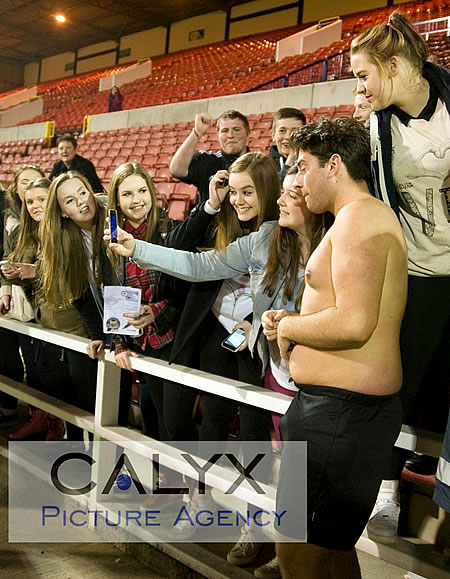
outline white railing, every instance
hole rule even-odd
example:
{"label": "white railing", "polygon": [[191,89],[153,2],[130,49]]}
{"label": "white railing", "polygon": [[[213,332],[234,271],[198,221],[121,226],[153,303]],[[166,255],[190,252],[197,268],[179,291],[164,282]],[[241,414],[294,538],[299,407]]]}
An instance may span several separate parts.
{"label": "white railing", "polygon": [[[192,476],[192,470],[174,451],[173,447],[145,436],[136,430],[118,425],[119,390],[120,370],[115,366],[113,353],[106,352],[98,365],[95,416],[90,413],[0,375],[0,390],[7,393],[93,433],[95,438],[112,441],[138,455],[151,459],[154,453],[159,454],[159,461],[164,465],[188,476]],[[132,367],[136,370],[168,379],[201,391],[213,393],[238,402],[249,404],[282,414],[286,411],[292,401],[290,397],[255,386],[245,384],[189,368],[145,357],[131,358]],[[88,340],[60,332],[44,329],[33,323],[23,323],[0,318],[1,327],[80,352],[85,353]],[[395,446],[409,450],[413,450],[437,457],[440,453],[443,436],[404,425]],[[398,565],[401,555],[402,567],[436,571],[436,565],[420,562],[420,553],[414,550],[405,554],[403,543],[400,549],[385,550],[363,536],[356,547],[362,550]],[[237,498],[266,509],[275,509],[275,495],[273,487],[264,486],[265,494],[258,494],[246,485],[241,485],[233,495]],[[217,474],[207,483],[222,492],[229,488],[230,474],[226,468],[220,466]]]}
{"label": "white railing", "polygon": [[447,36],[450,36],[450,16],[429,20],[416,23],[413,24],[417,31],[420,35],[425,36],[425,40],[428,41],[431,34],[441,33],[445,32]]}
{"label": "white railing", "polygon": [[[108,440],[117,440],[116,436],[119,429],[121,439],[134,441],[141,436],[146,442],[151,439],[130,429],[117,426],[120,372],[114,362],[114,354],[106,351],[98,366],[96,416],[2,376],[0,383],[0,390],[54,414]],[[229,399],[263,408],[277,413],[284,414],[292,401],[291,397],[262,388],[175,364],[170,365],[166,362],[145,357],[130,358],[133,369],[160,377],[206,392],[222,396]],[[0,326],[29,336],[80,352],[85,353],[89,340],[53,330],[49,330],[32,323],[23,323],[3,318],[0,321]],[[439,457],[443,436],[404,425],[396,443],[397,447]],[[115,432],[114,438],[108,438]]]}

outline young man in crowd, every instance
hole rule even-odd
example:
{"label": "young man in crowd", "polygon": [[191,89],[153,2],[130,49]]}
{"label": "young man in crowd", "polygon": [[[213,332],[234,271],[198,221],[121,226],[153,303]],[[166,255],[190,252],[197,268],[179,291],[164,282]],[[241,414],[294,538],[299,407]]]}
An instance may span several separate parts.
{"label": "young man in crowd", "polygon": [[57,148],[60,160],[55,163],[49,177],[51,180],[63,173],[70,171],[76,171],[82,174],[90,183],[95,193],[103,193],[104,189],[93,164],[91,161],[77,154],[77,142],[73,135],[68,133],[61,136],[57,139]]}
{"label": "young man in crowd", "polygon": [[[354,547],[367,522],[376,499],[382,476],[401,428],[402,416],[398,392],[402,383],[399,332],[407,296],[407,248],[401,227],[395,214],[387,205],[371,196],[366,181],[369,176],[370,150],[369,138],[362,124],[352,119],[342,118],[334,121],[322,121],[306,125],[295,132],[291,141],[297,156],[297,183],[309,209],[315,213],[331,212],[336,220],[309,260],[305,274],[305,287],[300,314],[277,309],[263,314],[264,332],[269,339],[277,339],[281,355],[289,360],[290,373],[299,391],[281,422],[280,431],[284,442],[277,497],[277,512],[287,511],[278,529],[281,535],[277,551],[283,578],[360,579],[360,570]],[[307,441],[307,544],[284,542],[285,538],[303,539],[297,523],[306,516],[298,506],[298,477],[292,475],[292,465],[297,453],[289,441]]]}
{"label": "young man in crowd", "polygon": [[271,146],[269,154],[274,160],[279,170],[281,183],[283,181],[289,168],[295,164],[296,159],[295,154],[290,144],[290,137],[293,130],[306,124],[306,117],[300,109],[290,107],[286,107],[278,110],[273,116],[272,137],[275,144]]}
{"label": "young man in crowd", "polygon": [[356,93],[354,104],[354,109],[353,118],[361,123],[366,124],[369,119],[370,115],[372,111],[372,107],[370,103],[364,95]]}
{"label": "young man in crowd", "polygon": [[212,119],[207,113],[196,114],[194,128],[172,158],[170,165],[170,170],[173,176],[188,184],[195,185],[199,192],[199,202],[207,201],[209,194],[209,180],[217,171],[228,168],[234,161],[248,150],[248,141],[250,134],[250,128],[246,116],[235,110],[230,110],[222,113],[217,120],[216,126],[221,151],[196,151],[196,147],[211,125]]}

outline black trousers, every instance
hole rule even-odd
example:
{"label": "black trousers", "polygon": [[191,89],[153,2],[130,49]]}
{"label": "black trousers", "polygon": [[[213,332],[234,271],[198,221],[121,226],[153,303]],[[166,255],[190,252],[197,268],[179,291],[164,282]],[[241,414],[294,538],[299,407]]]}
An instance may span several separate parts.
{"label": "black trousers", "polygon": [[[403,412],[403,423],[443,433],[445,428],[448,413],[450,381],[450,277],[427,278],[414,276],[408,276],[408,299],[401,330],[400,342],[403,370],[403,384],[400,394]],[[394,449],[391,467],[383,478],[387,480],[399,480],[405,461],[411,453],[398,449]]]}

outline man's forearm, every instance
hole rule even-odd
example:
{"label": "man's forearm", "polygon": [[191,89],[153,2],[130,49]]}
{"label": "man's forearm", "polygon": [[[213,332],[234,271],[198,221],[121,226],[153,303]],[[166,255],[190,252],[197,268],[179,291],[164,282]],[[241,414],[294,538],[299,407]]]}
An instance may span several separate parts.
{"label": "man's forearm", "polygon": [[358,316],[358,312],[348,313],[339,311],[337,307],[333,306],[320,311],[305,315],[293,315],[284,317],[279,323],[278,330],[280,336],[294,343],[317,349],[351,349],[359,347],[368,340],[375,327],[370,321],[369,317],[364,315]]}
{"label": "man's forearm", "polygon": [[196,134],[192,131],[174,155],[170,163],[170,171],[174,177],[182,179],[188,175],[189,167],[193,157],[197,145],[200,139]]}

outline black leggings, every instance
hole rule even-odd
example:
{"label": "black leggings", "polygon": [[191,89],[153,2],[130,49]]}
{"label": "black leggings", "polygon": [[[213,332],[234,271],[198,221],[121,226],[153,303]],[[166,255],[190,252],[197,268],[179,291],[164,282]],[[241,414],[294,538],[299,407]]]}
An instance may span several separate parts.
{"label": "black leggings", "polygon": [[[24,380],[25,372],[27,385],[40,391],[45,392],[45,384],[41,379],[37,364],[38,349],[40,344],[40,340],[12,331],[0,327],[0,373],[11,379],[21,382]],[[1,397],[2,405],[5,409],[14,410],[17,405],[17,398],[1,392]]]}
{"label": "black leggings", "polygon": [[[241,352],[232,352],[220,346],[228,333],[212,314],[208,314],[208,335],[199,346],[199,361],[200,369],[206,372],[262,387],[261,372],[261,363],[256,353],[253,359],[248,348]],[[197,432],[192,420],[192,412],[198,392],[194,388],[172,383],[164,385],[164,417],[169,439],[175,441],[196,440]],[[202,441],[226,441],[228,433],[228,427],[236,411],[237,403],[218,395],[203,393],[204,413],[198,438]],[[267,411],[250,405],[240,404],[239,412],[240,418],[240,439],[248,441],[268,441],[270,437],[270,416]],[[188,347],[177,360],[178,364],[189,363],[191,356]]]}
{"label": "black leggings", "polygon": [[[444,433],[447,418],[449,398],[450,356],[450,277],[424,278],[426,277],[408,276],[408,299],[401,330],[400,341],[403,369],[403,384],[400,394],[403,411],[403,424],[417,426],[419,409],[422,415],[420,426],[427,429]],[[399,480],[405,461],[410,453],[400,449],[394,449],[391,467],[384,479],[389,480]]]}
{"label": "black leggings", "polygon": [[[19,348],[18,335],[13,331],[0,327],[0,374],[18,382],[23,382],[24,376],[24,368],[20,354]],[[14,410],[17,405],[17,399],[1,391],[0,398],[2,405],[5,409]]]}

